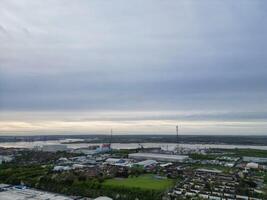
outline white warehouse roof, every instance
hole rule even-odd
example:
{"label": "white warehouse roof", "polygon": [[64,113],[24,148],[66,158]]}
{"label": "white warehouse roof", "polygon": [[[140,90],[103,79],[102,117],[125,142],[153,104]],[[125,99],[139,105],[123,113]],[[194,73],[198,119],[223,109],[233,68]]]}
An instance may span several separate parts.
{"label": "white warehouse roof", "polygon": [[260,166],[259,165],[258,163],[249,162],[251,163],[247,163],[246,167],[252,169],[250,168],[255,169],[256,169]]}
{"label": "white warehouse roof", "polygon": [[189,156],[179,155],[162,154],[150,153],[132,153],[134,154],[129,154],[129,158],[137,159],[142,160],[150,159],[153,160],[159,161],[176,162],[181,162],[189,158],[187,157]]}
{"label": "white warehouse roof", "polygon": [[99,197],[94,200],[113,200],[111,198],[107,197],[106,197],[102,196],[104,197]]}
{"label": "white warehouse roof", "polygon": [[145,167],[157,164],[157,161],[153,160],[146,160],[142,161],[135,164],[140,165],[144,167]]}
{"label": "white warehouse roof", "polygon": [[44,200],[72,200],[74,199],[63,195],[51,193],[49,192],[41,191],[33,189],[17,189],[13,187],[1,192],[0,193],[0,199],[3,200]]}

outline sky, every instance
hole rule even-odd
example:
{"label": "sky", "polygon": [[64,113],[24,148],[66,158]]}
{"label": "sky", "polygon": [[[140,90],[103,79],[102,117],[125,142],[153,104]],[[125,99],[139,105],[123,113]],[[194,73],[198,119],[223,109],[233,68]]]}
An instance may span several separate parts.
{"label": "sky", "polygon": [[0,135],[77,134],[107,134],[111,128],[118,134],[174,134],[176,123],[180,126],[181,134],[246,135],[267,135],[267,0],[202,0],[144,0],[127,1],[123,0],[75,0],[0,0]]}

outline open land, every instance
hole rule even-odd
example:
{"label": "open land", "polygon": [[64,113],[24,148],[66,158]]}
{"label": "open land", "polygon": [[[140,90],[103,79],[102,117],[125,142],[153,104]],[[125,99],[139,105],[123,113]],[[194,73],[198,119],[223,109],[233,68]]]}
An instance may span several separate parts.
{"label": "open land", "polygon": [[136,177],[135,176],[127,178],[115,178],[106,180],[102,185],[114,187],[120,186],[118,187],[136,188],[154,190],[165,190],[169,188],[174,185],[174,180],[170,179],[163,179],[155,177],[155,175],[151,174],[145,174],[147,175],[143,175]]}

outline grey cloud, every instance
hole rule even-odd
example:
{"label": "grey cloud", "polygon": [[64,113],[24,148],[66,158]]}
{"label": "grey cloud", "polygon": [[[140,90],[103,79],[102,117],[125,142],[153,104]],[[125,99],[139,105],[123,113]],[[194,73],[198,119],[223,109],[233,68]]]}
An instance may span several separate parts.
{"label": "grey cloud", "polygon": [[21,110],[27,111],[50,110],[199,110],[230,110],[232,114],[221,116],[192,116],[192,118],[215,119],[246,119],[249,112],[248,119],[266,119],[267,97],[267,42],[266,38],[267,32],[267,3],[259,0],[221,1],[204,1],[200,2],[195,0],[167,1],[141,1],[128,2],[115,0],[111,1],[19,1],[12,1],[2,0],[0,7],[0,109],[8,111]]}

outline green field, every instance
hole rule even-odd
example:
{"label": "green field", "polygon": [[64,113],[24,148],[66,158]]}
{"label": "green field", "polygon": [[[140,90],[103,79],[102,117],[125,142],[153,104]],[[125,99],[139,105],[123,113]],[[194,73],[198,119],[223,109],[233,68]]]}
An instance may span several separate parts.
{"label": "green field", "polygon": [[105,180],[103,184],[104,186],[117,187],[136,188],[144,189],[159,190],[165,190],[170,187],[173,186],[174,182],[173,180],[169,179],[159,179],[155,178],[155,175],[149,174],[145,175],[142,175],[137,177],[121,178],[116,178]]}
{"label": "green field", "polygon": [[224,149],[225,153],[225,155],[230,156],[243,157],[243,156],[260,157],[267,157],[267,150],[250,149]]}

